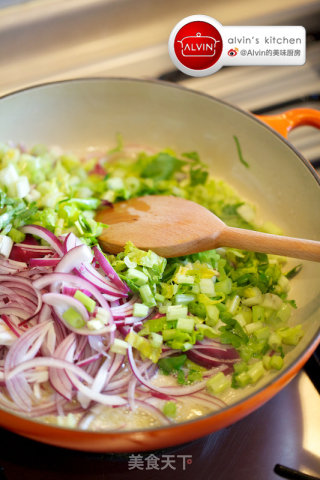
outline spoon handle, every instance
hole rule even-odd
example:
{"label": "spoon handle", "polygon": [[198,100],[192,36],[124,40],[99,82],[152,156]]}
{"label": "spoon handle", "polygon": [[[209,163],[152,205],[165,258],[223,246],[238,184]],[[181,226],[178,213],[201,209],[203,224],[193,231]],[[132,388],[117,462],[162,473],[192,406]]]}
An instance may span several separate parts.
{"label": "spoon handle", "polygon": [[320,242],[311,240],[295,238],[284,236],[270,234],[237,228],[227,227],[219,234],[219,246],[232,247],[246,250],[279,255],[314,261],[320,262]]}

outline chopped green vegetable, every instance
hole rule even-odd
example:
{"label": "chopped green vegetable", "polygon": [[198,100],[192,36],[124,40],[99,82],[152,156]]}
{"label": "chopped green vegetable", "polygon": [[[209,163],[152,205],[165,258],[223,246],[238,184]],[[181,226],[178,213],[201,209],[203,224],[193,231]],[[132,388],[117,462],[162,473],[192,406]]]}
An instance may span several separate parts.
{"label": "chopped green vegetable", "polygon": [[298,264],[300,265],[297,265],[285,274],[285,275],[287,279],[291,279],[295,277],[295,276],[299,274],[302,269],[302,264]]}
{"label": "chopped green vegetable", "polygon": [[213,395],[215,395],[222,392],[231,386],[231,380],[229,377],[225,376],[223,372],[220,372],[215,375],[211,377],[208,381],[206,385],[207,390]]}
{"label": "chopped green vegetable", "polygon": [[91,314],[94,310],[96,305],[96,302],[85,294],[79,290],[78,289],[74,295],[74,299],[75,298],[81,302],[86,308]]}
{"label": "chopped green vegetable", "polygon": [[177,412],[177,408],[176,403],[172,401],[167,401],[169,402],[166,402],[163,408],[163,412],[166,416],[171,417],[175,417]]}
{"label": "chopped green vegetable", "polygon": [[169,374],[181,368],[185,363],[187,359],[187,356],[183,354],[184,355],[167,357],[161,359],[158,361],[158,365],[162,371],[166,374]]}
{"label": "chopped green vegetable", "polygon": [[[283,368],[284,345],[297,345],[303,334],[301,325],[290,327],[291,309],[296,307],[294,300],[288,300],[289,280],[300,272],[301,265],[296,266],[284,275],[283,270],[284,258],[230,248],[222,248],[178,258],[166,259],[151,251],[142,251],[128,241],[123,252],[107,258],[120,277],[140,299],[133,305],[133,316],[143,318],[154,308],[154,315],[161,313],[163,317],[144,320],[140,332],[129,332],[125,342],[117,338],[111,348],[112,352],[125,354],[127,345],[131,344],[143,359],[148,358],[159,365],[164,373],[173,374],[182,386],[202,379],[203,368],[189,361],[184,353],[204,338],[211,338],[232,346],[238,351],[241,361],[233,365],[232,386],[238,388],[257,382],[267,370]],[[223,181],[212,178],[197,152],[189,152],[178,155],[169,149],[152,155],[142,152],[128,156],[123,146],[122,136],[118,135],[116,148],[108,152],[112,160],[94,156],[83,160],[72,154],[62,154],[38,145],[25,154],[17,148],[0,145],[0,235],[16,242],[24,241],[24,235],[18,229],[27,222],[41,225],[58,235],[75,232],[85,244],[94,245],[105,226],[95,221],[95,211],[104,201],[113,202],[145,195],[173,195],[194,201],[209,209],[230,226],[279,234],[279,228],[268,222],[259,227],[255,219],[255,208],[244,201]],[[95,311],[96,316],[87,323],[88,328],[98,330],[110,322],[110,312],[96,307],[96,302],[78,290],[74,296],[91,312]],[[64,314],[65,321],[76,328],[80,328],[86,324],[76,309],[68,309]],[[230,383],[230,378],[219,374],[212,379],[211,392],[221,393]],[[233,136],[240,162],[247,168],[238,137]],[[174,349],[181,353],[171,357],[160,358],[163,347]]]}
{"label": "chopped green vegetable", "polygon": [[86,323],[85,322],[82,316],[78,311],[71,307],[70,306],[62,315],[63,319],[70,325],[75,328],[80,328],[84,327]]}
{"label": "chopped green vegetable", "polygon": [[247,168],[249,168],[249,166],[248,162],[244,159],[241,148],[239,140],[237,137],[238,136],[233,136],[233,138],[235,142],[239,159],[242,164]]}

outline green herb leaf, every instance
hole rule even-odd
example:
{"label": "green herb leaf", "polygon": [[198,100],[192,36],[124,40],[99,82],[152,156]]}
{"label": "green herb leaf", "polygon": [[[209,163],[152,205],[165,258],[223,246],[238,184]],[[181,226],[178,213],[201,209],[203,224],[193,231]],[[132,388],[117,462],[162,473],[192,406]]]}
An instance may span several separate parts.
{"label": "green herb leaf", "polygon": [[141,173],[141,178],[151,178],[157,181],[170,179],[176,172],[180,171],[185,164],[185,162],[167,153],[162,152],[154,157],[150,157],[149,163],[145,167]]}
{"label": "green herb leaf", "polygon": [[249,168],[250,167],[248,163],[244,158],[242,152],[239,140],[237,137],[238,136],[233,136],[233,138],[235,142],[239,159],[242,164],[247,168]]}
{"label": "green herb leaf", "polygon": [[164,373],[169,374],[177,370],[181,369],[181,368],[185,363],[187,359],[187,357],[184,353],[183,355],[163,358],[158,361],[158,365],[159,367]]}
{"label": "green herb leaf", "polygon": [[298,264],[300,265],[297,265],[285,274],[285,275],[289,280],[293,278],[297,275],[299,274],[302,269],[302,264]]}

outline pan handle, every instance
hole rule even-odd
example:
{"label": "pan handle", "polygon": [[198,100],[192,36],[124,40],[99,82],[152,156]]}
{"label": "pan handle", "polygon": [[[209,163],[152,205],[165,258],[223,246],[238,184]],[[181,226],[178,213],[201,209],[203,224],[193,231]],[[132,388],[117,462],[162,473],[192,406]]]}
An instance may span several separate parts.
{"label": "pan handle", "polygon": [[256,115],[256,119],[257,118],[275,130],[279,133],[284,137],[287,138],[289,132],[295,128],[301,126],[313,126],[320,129],[320,111],[314,109],[306,108],[298,108],[296,109],[292,109],[280,114],[274,115]]}

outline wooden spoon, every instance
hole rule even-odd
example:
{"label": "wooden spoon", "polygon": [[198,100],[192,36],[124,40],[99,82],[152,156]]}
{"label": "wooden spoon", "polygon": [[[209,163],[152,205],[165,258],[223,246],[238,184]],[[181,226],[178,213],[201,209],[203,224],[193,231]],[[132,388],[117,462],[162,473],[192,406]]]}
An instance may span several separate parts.
{"label": "wooden spoon", "polygon": [[268,234],[244,229],[229,227],[210,211],[196,203],[178,197],[168,196],[145,196],[117,203],[98,212],[96,219],[108,225],[99,238],[100,244],[105,251],[112,253],[121,252],[127,241],[132,241],[135,246],[144,250],[150,249],[162,256],[169,258],[195,253],[221,247],[233,247],[246,250],[280,255],[316,261],[320,261],[320,242],[315,241]]}

